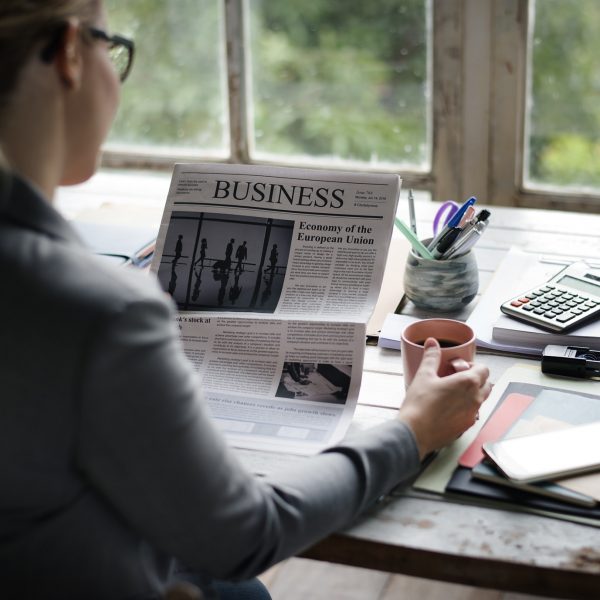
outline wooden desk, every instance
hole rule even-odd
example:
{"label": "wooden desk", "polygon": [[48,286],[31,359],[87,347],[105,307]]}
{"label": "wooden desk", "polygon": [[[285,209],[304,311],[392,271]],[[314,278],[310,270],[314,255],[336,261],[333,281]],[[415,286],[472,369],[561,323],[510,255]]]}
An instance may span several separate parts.
{"label": "wooden desk", "polygon": [[[308,558],[482,587],[564,598],[600,598],[600,529],[527,514],[462,504],[439,498],[411,497],[410,492],[407,496],[389,499],[343,533],[335,534],[306,551],[303,556]],[[511,245],[557,258],[564,257],[600,256],[600,216],[506,208],[492,208],[490,227],[476,249],[482,290]],[[386,413],[394,413],[389,407],[403,388],[401,360],[398,352],[368,347],[365,363],[365,375],[356,416],[357,427],[384,417]],[[478,360],[490,366],[492,380],[496,381],[505,369],[517,362],[537,362],[527,359],[480,353]],[[419,230],[424,234],[430,228],[436,205],[417,205]],[[452,317],[466,320],[475,303]],[[429,317],[409,304],[404,312]]]}
{"label": "wooden desk", "polygon": [[[306,551],[303,556],[314,559],[483,587],[568,598],[600,598],[600,529],[527,514],[460,504],[439,498],[413,497],[409,496],[388,499],[344,532],[333,535]],[[480,275],[480,289],[484,288],[509,247],[515,244],[526,250],[556,257],[600,256],[600,215],[503,208],[492,208],[490,227],[476,249]],[[403,391],[402,368],[399,352],[367,347],[364,378],[353,428],[363,429],[393,416]],[[136,218],[143,223],[159,222],[168,183],[166,179],[144,193],[137,206]],[[244,450],[240,457],[255,471],[267,471],[300,458]],[[490,367],[492,381],[496,381],[504,370],[516,362],[536,361],[479,353],[479,360]],[[424,238],[429,233],[436,205],[417,203],[418,228]],[[462,312],[449,315],[455,318],[466,319],[476,302]],[[423,317],[429,316],[408,305],[405,312]],[[75,194],[65,197],[66,208]]]}

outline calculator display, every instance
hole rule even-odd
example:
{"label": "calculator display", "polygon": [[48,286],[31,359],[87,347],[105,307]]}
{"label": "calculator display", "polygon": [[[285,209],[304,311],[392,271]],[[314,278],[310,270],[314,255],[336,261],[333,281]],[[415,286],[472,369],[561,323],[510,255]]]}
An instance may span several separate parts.
{"label": "calculator display", "polygon": [[555,282],[581,291],[600,296],[600,285],[588,283],[576,278],[566,275]]}

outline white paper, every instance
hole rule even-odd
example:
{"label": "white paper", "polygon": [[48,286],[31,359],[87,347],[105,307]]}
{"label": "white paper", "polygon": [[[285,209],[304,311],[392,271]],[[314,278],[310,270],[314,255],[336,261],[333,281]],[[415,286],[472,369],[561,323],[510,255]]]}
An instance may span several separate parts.
{"label": "white paper", "polygon": [[475,308],[466,322],[476,332],[477,346],[503,352],[511,352],[535,355],[541,355],[542,350],[538,345],[530,346],[507,342],[501,342],[493,338],[493,326],[502,317],[510,319],[501,313],[500,306],[503,302],[534,286],[538,283],[544,283],[566,265],[547,262],[543,262],[539,255],[525,252],[514,247],[509,250],[500,264],[485,291],[481,296]]}

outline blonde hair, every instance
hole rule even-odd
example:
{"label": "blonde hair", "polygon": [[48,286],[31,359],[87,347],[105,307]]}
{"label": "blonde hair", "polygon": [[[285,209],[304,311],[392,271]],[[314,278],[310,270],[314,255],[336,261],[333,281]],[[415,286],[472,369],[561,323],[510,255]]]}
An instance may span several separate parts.
{"label": "blonde hair", "polygon": [[[52,36],[59,32],[62,24],[70,17],[78,17],[84,22],[92,21],[97,13],[101,0],[0,0],[0,69],[0,124],[2,120],[2,115],[12,92],[17,84],[21,71],[40,42],[52,42]],[[8,162],[4,156],[0,145],[0,171],[8,169]]]}
{"label": "blonde hair", "polygon": [[101,0],[0,0],[0,57],[0,111],[4,108],[7,98],[15,87],[21,70],[40,41],[46,39],[50,42],[52,37],[69,17],[78,17],[85,22],[94,18]]}

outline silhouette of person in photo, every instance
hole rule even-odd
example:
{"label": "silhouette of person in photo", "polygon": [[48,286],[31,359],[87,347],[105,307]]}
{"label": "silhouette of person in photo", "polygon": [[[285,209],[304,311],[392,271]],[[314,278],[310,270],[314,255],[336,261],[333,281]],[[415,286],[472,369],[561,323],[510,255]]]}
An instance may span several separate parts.
{"label": "silhouette of person in photo", "polygon": [[226,291],[226,287],[229,279],[229,271],[222,271],[219,276],[220,280],[220,286],[217,297],[218,301],[218,306],[222,306],[224,301]]}
{"label": "silhouette of person in photo", "polygon": [[274,274],[278,258],[277,244],[273,244],[270,254],[269,259],[270,265],[267,269],[267,272]]}
{"label": "silhouette of person in photo", "polygon": [[200,290],[201,281],[202,269],[195,271],[196,280],[195,278],[194,286],[192,294],[192,300],[195,301],[198,299]]}
{"label": "silhouette of person in photo", "polygon": [[230,288],[228,295],[232,305],[236,303],[235,302],[240,295],[242,290],[242,288],[239,284],[240,273],[239,272],[235,274],[234,283]]}
{"label": "silhouette of person in photo", "polygon": [[235,254],[237,261],[236,271],[242,271],[244,270],[243,266],[243,262],[247,259],[247,252],[246,241],[244,241],[243,244],[239,245],[237,249]]}
{"label": "silhouette of person in photo", "polygon": [[179,234],[178,239],[175,246],[175,254],[172,262],[173,266],[175,266],[182,255],[183,245],[182,238],[183,240],[183,235]]}
{"label": "silhouette of person in photo", "polygon": [[172,296],[173,296],[176,288],[177,281],[176,264],[174,260],[171,269],[171,276],[168,287],[168,293]]}
{"label": "silhouette of person in photo", "polygon": [[234,238],[231,238],[229,243],[227,244],[225,254],[225,265],[227,269],[231,268],[233,248],[234,242],[235,242]]}
{"label": "silhouette of person in photo", "polygon": [[196,266],[199,262],[201,267],[203,267],[207,249],[207,242],[206,238],[202,238],[200,248],[200,255],[199,257],[194,264],[194,266]]}
{"label": "silhouette of person in photo", "polygon": [[266,284],[263,290],[261,297],[261,306],[264,306],[270,297],[272,293],[272,286],[274,278],[274,272],[271,272],[269,276],[264,276],[263,280]]}
{"label": "silhouette of person in photo", "polygon": [[213,263],[212,268],[213,277],[215,281],[220,281],[222,272],[223,274],[226,270],[226,265],[224,260],[218,260]]}

